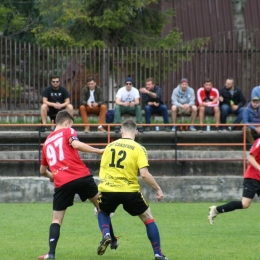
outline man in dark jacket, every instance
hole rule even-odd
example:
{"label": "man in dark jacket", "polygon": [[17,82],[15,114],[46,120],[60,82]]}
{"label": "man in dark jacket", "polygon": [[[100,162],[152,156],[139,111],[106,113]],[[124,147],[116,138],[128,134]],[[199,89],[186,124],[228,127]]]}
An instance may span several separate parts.
{"label": "man in dark jacket", "polygon": [[81,105],[79,109],[80,114],[82,118],[84,124],[86,124],[85,129],[84,127],[84,132],[87,133],[91,130],[88,124],[88,114],[94,114],[99,115],[99,121],[98,132],[106,132],[106,130],[101,126],[106,123],[105,122],[106,111],[107,109],[105,104],[104,103],[102,89],[96,85],[95,79],[93,77],[89,77],[88,79],[87,77],[87,86],[86,86],[82,89],[80,99]]}
{"label": "man in dark jacket", "polygon": [[246,138],[248,143],[253,144],[255,140],[253,136],[253,134],[255,134],[260,135],[260,126],[254,126],[260,124],[260,113],[259,98],[256,96],[252,98],[251,102],[249,102],[247,106],[244,110],[243,115],[243,123],[246,124],[250,124],[252,125],[248,125],[246,129]]}
{"label": "man in dark jacket", "polygon": [[[228,114],[233,114],[238,115],[233,123],[234,124],[236,124],[241,122],[244,108],[246,101],[244,96],[240,89],[237,87],[235,87],[235,83],[233,78],[228,78],[225,83],[224,87],[220,89],[219,93],[219,97],[221,114],[221,124],[225,124]],[[237,126],[228,127],[230,131],[234,130]],[[222,130],[226,131],[226,128],[222,126]]]}
{"label": "man in dark jacket", "polygon": [[[151,115],[154,114],[161,114],[163,118],[164,122],[164,124],[169,124],[168,111],[167,106],[162,102],[161,97],[161,88],[158,86],[156,86],[153,78],[147,78],[146,81],[146,87],[144,88],[140,88],[139,92],[143,95],[145,102],[145,116],[146,124],[150,124],[151,122]],[[170,131],[170,127],[166,125],[165,129],[168,133]],[[144,131],[150,131],[150,127],[146,127]]]}

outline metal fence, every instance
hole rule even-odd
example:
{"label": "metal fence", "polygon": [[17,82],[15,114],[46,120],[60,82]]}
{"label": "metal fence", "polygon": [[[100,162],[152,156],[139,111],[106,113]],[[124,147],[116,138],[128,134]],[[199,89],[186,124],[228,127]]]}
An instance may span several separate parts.
{"label": "metal fence", "polygon": [[95,76],[97,82],[103,89],[105,101],[110,108],[114,107],[115,94],[120,87],[124,85],[124,81],[127,76],[132,76],[135,81],[135,86],[139,88],[145,85],[145,78],[154,77],[157,84],[163,88],[163,100],[170,110],[171,102],[171,93],[182,77],[188,78],[190,86],[196,90],[202,85],[205,78],[211,78],[214,85],[218,89],[222,87],[227,77],[233,77],[245,96],[249,101],[252,88],[259,84],[260,50],[256,40],[259,36],[259,32],[251,31],[249,32],[220,34],[210,40],[202,47],[190,47],[190,45],[184,44],[172,49],[118,48],[95,49],[75,48],[58,49],[50,48],[43,48],[37,45],[15,41],[4,37],[0,38],[0,59],[1,63],[0,84],[0,90],[1,110],[39,109],[42,100],[41,95],[44,88],[49,85],[51,74],[60,75],[63,84],[69,91],[71,95],[71,101],[75,109],[79,107],[80,92],[89,76]]}

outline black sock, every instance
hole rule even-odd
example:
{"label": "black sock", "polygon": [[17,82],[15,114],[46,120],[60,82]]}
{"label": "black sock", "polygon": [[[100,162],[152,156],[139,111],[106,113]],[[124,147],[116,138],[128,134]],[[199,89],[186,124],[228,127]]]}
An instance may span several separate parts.
{"label": "black sock", "polygon": [[55,252],[57,244],[60,234],[60,225],[56,223],[52,223],[50,226],[49,235],[49,254],[54,254],[55,256]]}
{"label": "black sock", "polygon": [[219,206],[216,208],[219,213],[224,213],[236,210],[237,209],[243,209],[243,206],[241,201],[232,201],[228,203],[223,205]]}
{"label": "black sock", "polygon": [[114,235],[111,219],[110,221],[110,225],[109,223],[110,227],[110,235],[112,240],[115,241],[116,239],[115,235]]}

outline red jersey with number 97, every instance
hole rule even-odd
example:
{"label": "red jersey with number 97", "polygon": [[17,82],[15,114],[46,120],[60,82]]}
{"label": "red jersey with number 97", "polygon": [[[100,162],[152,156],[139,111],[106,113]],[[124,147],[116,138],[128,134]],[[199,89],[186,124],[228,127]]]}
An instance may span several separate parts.
{"label": "red jersey with number 97", "polygon": [[[244,175],[244,178],[251,178],[260,181],[260,171],[255,168],[249,163],[248,162],[248,166],[246,171]],[[254,156],[258,164],[260,164],[260,138],[258,138],[254,143],[250,150],[250,154]]]}
{"label": "red jersey with number 97", "polygon": [[80,157],[77,150],[72,147],[69,143],[69,139],[71,138],[75,140],[78,140],[76,131],[71,128],[65,128],[55,131],[49,135],[44,143],[42,150],[42,156],[41,165],[45,166],[49,166],[54,178],[55,189],[63,185],[76,179],[84,177],[90,175],[90,171],[83,162]]}

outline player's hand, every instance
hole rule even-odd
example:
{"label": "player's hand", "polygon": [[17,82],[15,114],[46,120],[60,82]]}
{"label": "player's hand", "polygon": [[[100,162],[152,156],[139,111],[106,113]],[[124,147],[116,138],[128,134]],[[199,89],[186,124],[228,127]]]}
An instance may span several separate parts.
{"label": "player's hand", "polygon": [[98,154],[101,155],[103,154],[105,149],[99,149]]}
{"label": "player's hand", "polygon": [[158,201],[162,200],[164,197],[164,195],[161,189],[159,189],[158,191],[157,189],[157,193],[156,191]]}

